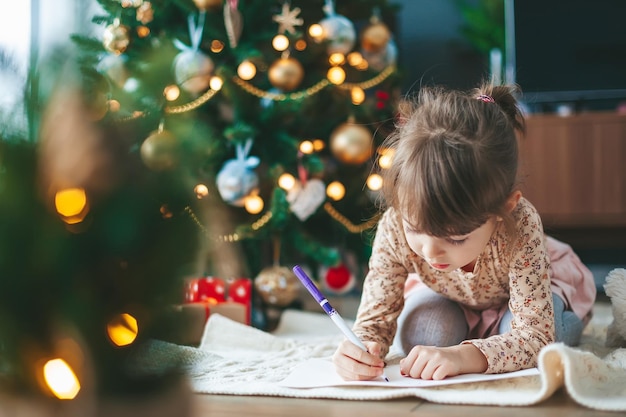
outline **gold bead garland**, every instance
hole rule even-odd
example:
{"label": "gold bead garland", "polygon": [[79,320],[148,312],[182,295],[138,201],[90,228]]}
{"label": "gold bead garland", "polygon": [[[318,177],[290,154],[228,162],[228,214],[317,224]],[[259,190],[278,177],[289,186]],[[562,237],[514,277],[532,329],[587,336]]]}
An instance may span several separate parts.
{"label": "gold bead garland", "polygon": [[[248,93],[257,97],[276,101],[299,100],[313,96],[331,84],[327,79],[320,80],[318,83],[304,90],[287,94],[281,93],[276,93],[260,89],[242,79],[237,76],[233,76],[232,79],[234,83]],[[172,114],[179,114],[194,110],[198,108],[213,98],[217,94],[219,90],[209,89],[199,97],[188,103],[176,106],[169,106],[164,109],[165,113]],[[394,66],[389,66],[372,79],[357,83],[344,83],[336,87],[347,90],[357,87],[366,90],[374,87],[380,84],[396,71]],[[132,120],[145,115],[143,112],[136,112],[132,115],[123,120]]]}
{"label": "gold bead garland", "polygon": [[[323,207],[328,214],[336,221],[343,225],[349,232],[354,234],[361,233],[374,227],[380,218],[380,214],[378,214],[366,222],[356,225],[344,216],[338,211],[327,201]],[[191,207],[187,206],[183,209],[206,237],[210,237],[209,232],[197,216]],[[272,218],[272,212],[268,211],[251,225],[251,229],[256,232],[266,226]],[[234,233],[212,237],[216,241],[229,243],[238,242],[245,237],[235,231]]]}
{"label": "gold bead garland", "polygon": [[377,223],[379,219],[380,215],[378,214],[371,219],[359,225],[356,225],[349,220],[333,207],[331,203],[326,202],[323,207],[328,214],[335,220],[340,223],[350,232],[354,234],[363,232],[374,227]]}
{"label": "gold bead garland", "polygon": [[[211,237],[208,231],[205,227],[190,206],[185,206],[184,210],[206,237]],[[272,212],[268,211],[250,226],[252,230],[257,231],[264,227],[271,220],[272,216]],[[231,243],[239,241],[243,239],[243,236],[235,232],[230,234],[213,237],[215,241]]]}
{"label": "gold bead garland", "polygon": [[209,89],[199,97],[188,103],[182,105],[166,107],[164,112],[171,114],[178,114],[188,112],[196,109],[210,100],[215,96],[218,90]]}

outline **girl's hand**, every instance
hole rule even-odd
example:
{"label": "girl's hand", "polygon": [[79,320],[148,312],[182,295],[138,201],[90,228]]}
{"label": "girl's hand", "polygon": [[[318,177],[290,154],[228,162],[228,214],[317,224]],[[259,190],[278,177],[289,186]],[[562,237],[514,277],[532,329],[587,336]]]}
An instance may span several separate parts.
{"label": "girl's hand", "polygon": [[339,346],[332,358],[337,373],[345,380],[370,380],[383,375],[384,362],[379,356],[382,347],[376,342],[363,342],[369,351],[367,353],[349,341],[345,339]]}
{"label": "girl's hand", "polygon": [[414,378],[429,380],[441,380],[448,377],[469,373],[481,373],[487,371],[487,363],[486,359],[480,350],[471,344],[464,344],[446,347],[418,346],[413,347],[408,356],[400,361],[400,369],[402,374]]}

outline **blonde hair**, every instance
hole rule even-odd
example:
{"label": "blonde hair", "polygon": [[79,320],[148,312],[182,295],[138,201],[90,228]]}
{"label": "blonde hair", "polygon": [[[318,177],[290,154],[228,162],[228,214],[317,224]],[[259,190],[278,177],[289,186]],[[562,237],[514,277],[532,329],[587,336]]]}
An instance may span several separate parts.
{"label": "blonde hair", "polygon": [[400,118],[395,131],[385,141],[383,146],[395,150],[390,169],[381,170],[384,179],[383,196],[385,205],[397,209],[411,226],[420,232],[439,237],[467,234],[483,224],[493,215],[500,216],[511,226],[512,219],[504,204],[517,186],[518,148],[516,132],[523,133],[525,125],[523,116],[515,96],[519,91],[515,85],[495,86],[485,83],[478,88],[465,92],[438,87],[422,87],[416,100]]}

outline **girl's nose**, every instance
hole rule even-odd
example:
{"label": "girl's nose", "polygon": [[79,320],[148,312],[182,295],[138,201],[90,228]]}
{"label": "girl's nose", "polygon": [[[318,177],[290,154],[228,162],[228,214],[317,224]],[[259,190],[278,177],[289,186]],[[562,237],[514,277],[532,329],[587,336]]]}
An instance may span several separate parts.
{"label": "girl's nose", "polygon": [[422,250],[424,257],[431,260],[435,259],[443,253],[443,249],[434,239],[430,239],[423,243]]}

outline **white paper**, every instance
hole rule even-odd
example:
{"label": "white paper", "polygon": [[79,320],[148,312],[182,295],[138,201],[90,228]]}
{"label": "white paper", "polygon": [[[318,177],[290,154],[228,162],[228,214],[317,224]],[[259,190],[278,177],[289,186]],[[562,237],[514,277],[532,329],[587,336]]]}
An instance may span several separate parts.
{"label": "white paper", "polygon": [[385,368],[385,374],[390,382],[380,379],[369,381],[344,381],[336,372],[332,363],[329,359],[313,358],[297,366],[279,385],[291,388],[310,388],[334,386],[369,386],[403,388],[416,387],[420,388],[456,384],[487,381],[535,375],[539,375],[538,369],[534,368],[502,374],[466,374],[447,378],[443,380],[425,380],[412,378],[401,375],[399,365],[390,365]]}

